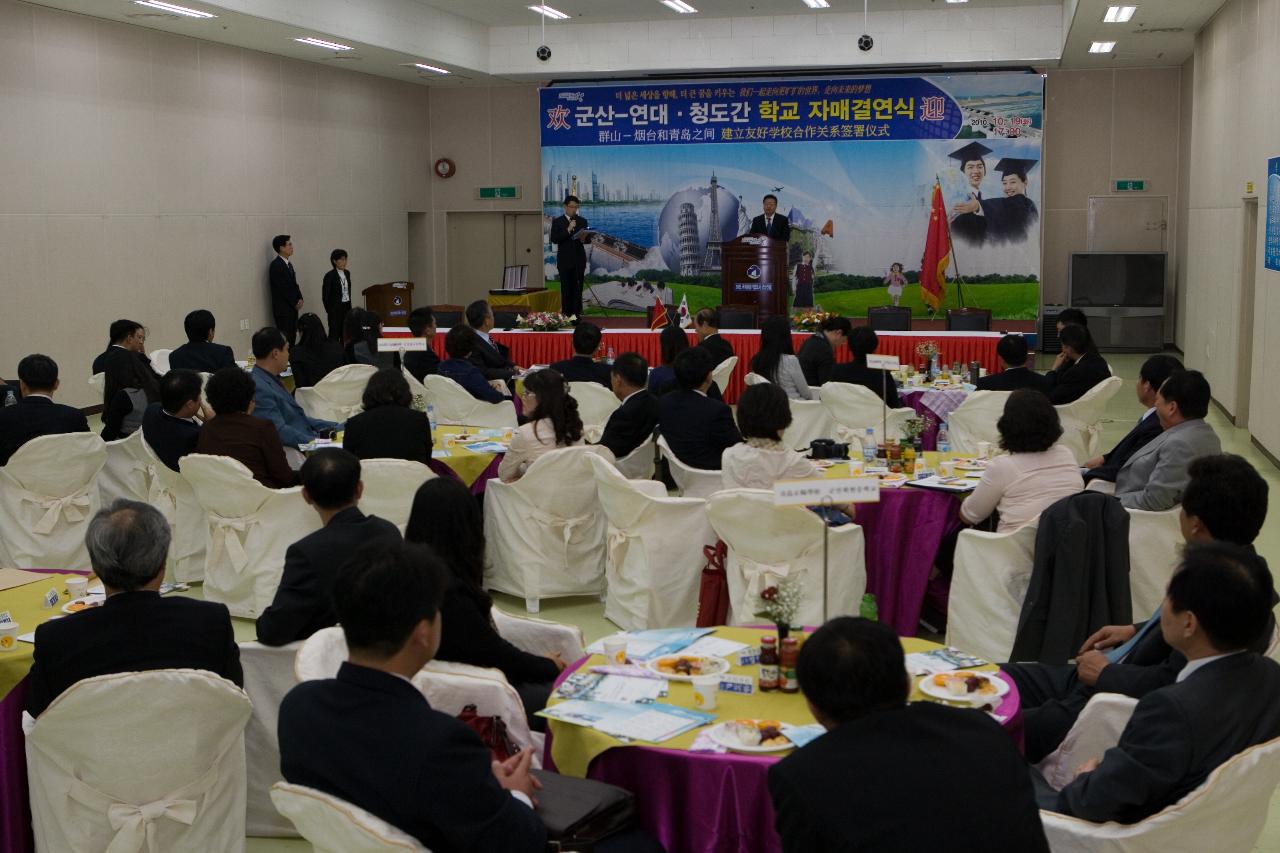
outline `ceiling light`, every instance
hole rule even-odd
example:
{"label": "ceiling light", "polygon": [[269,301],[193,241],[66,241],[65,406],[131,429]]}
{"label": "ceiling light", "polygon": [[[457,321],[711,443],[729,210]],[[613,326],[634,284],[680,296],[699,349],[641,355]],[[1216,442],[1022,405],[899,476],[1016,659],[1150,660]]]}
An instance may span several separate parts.
{"label": "ceiling light", "polygon": [[969,0],[946,0],[946,2],[950,4],[965,3],[969,2]]}
{"label": "ceiling light", "polygon": [[349,46],[312,37],[305,38],[298,38],[294,39],[296,42],[338,51],[346,51],[354,49]]}
{"label": "ceiling light", "polygon": [[451,73],[449,70],[435,66],[423,63],[414,63],[414,67],[418,69],[444,75],[447,75]]}
{"label": "ceiling light", "polygon": [[1137,6],[1131,5],[1124,6],[1109,6],[1107,12],[1105,13],[1103,21],[1107,23],[1124,23],[1130,21],[1136,12]]}
{"label": "ceiling light", "polygon": [[188,17],[205,19],[216,18],[214,14],[157,0],[135,0],[136,4]]}
{"label": "ceiling light", "polygon": [[1108,53],[1112,51],[1116,43],[1115,41],[1098,42],[1094,41],[1089,48],[1089,53]]}
{"label": "ceiling light", "polygon": [[828,0],[804,0],[806,6],[812,9],[825,8],[829,8],[829,4]]}
{"label": "ceiling light", "polygon": [[547,5],[532,5],[527,8],[551,19],[560,20],[568,19],[570,16],[567,14]]}
{"label": "ceiling light", "polygon": [[682,0],[660,0],[663,4],[677,12],[684,14],[693,13],[697,13],[698,10]]}

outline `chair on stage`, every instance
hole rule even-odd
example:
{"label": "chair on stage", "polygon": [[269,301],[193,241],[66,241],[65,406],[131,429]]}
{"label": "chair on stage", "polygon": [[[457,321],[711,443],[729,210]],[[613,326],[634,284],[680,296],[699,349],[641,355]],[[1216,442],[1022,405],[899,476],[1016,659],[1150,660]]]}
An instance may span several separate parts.
{"label": "chair on stage", "polygon": [[[853,442],[860,441],[868,427],[873,428],[877,442],[885,441],[886,418],[882,399],[868,388],[855,384],[839,382],[829,382],[820,387],[820,402],[837,425],[844,428],[847,440]],[[908,407],[887,410],[887,438],[904,439],[906,420],[916,417],[915,411]]]}
{"label": "chair on stage", "polygon": [[960,532],[954,555],[954,569],[948,601],[946,641],[948,645],[991,661],[1007,661],[1013,648],[1020,615],[1033,570],[1037,529],[1036,525],[1027,525],[1011,533],[996,533],[967,529]]}
{"label": "chair on stage", "polygon": [[436,375],[427,375],[426,382],[430,400],[435,409],[438,424],[449,425],[462,425],[492,428],[514,428],[518,425],[514,403],[509,399],[494,403],[476,399],[458,383],[447,377]]}
{"label": "chair on stage", "polygon": [[996,425],[1012,392],[1002,391],[976,391],[966,397],[947,419],[952,453],[964,455],[977,455],[979,442],[989,442],[993,448],[998,446],[1000,436]]}
{"label": "chair on stage", "polygon": [[402,535],[406,528],[414,498],[419,487],[437,475],[421,462],[391,458],[364,459],[361,463],[361,478],[364,488],[360,503],[361,510],[369,515],[375,515],[397,525]]}
{"label": "chair on stage", "polygon": [[101,505],[97,478],[107,459],[105,444],[98,435],[91,433],[71,433],[38,437],[23,444],[0,470],[0,565],[15,567],[45,567],[86,570],[90,567],[85,538],[89,523]]}
{"label": "chair on stage", "polygon": [[758,305],[744,304],[730,304],[719,306],[720,324],[719,329],[758,329]]}
{"label": "chair on stage", "polygon": [[351,364],[336,368],[311,387],[298,388],[295,392],[295,399],[309,417],[341,423],[363,410],[363,394],[370,379],[378,370],[373,365],[361,364]]}
{"label": "chair on stage", "polygon": [[284,820],[291,823],[312,846],[314,853],[393,853],[398,850],[413,853],[432,853],[413,837],[363,809],[337,797],[313,788],[280,781],[270,789],[270,799]]}
{"label": "chair on stage", "polygon": [[1078,399],[1070,403],[1055,406],[1059,414],[1064,433],[1060,441],[1072,450],[1077,461],[1080,465],[1100,454],[1101,420],[1109,401],[1119,391],[1124,382],[1120,377],[1111,376],[1094,386]]}
{"label": "chair on stage", "polygon": [[967,308],[951,308],[946,310],[946,331],[957,331],[986,332],[990,331],[992,312],[988,309],[965,307]]}
{"label": "chair on stage", "polygon": [[466,306],[450,304],[444,304],[431,307],[436,321],[437,328],[443,331],[457,325],[465,325],[464,313]]}
{"label": "chair on stage", "polygon": [[588,381],[574,381],[568,383],[570,394],[578,404],[580,417],[584,425],[598,425],[602,427],[607,423],[610,416],[620,405],[620,401],[610,389],[596,382]]}
{"label": "chair on stage", "polygon": [[510,308],[492,308],[495,329],[506,330],[516,328],[518,319],[524,312]]}
{"label": "chair on stage", "polygon": [[695,468],[682,462],[671,449],[665,438],[660,436],[657,441],[661,455],[667,460],[671,476],[683,497],[706,497],[723,488],[723,480],[721,471]]}
{"label": "chair on stage", "polygon": [[875,331],[910,331],[912,315],[911,308],[903,306],[879,306],[868,308],[867,313],[868,325]]}

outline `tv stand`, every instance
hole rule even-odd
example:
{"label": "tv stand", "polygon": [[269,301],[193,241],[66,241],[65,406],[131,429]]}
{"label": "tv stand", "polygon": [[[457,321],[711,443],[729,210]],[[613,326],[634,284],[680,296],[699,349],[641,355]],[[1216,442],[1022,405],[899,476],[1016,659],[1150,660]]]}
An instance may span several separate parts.
{"label": "tv stand", "polygon": [[1165,312],[1163,307],[1079,307],[1087,317],[1089,330],[1097,347],[1104,351],[1161,352],[1164,347],[1164,318]]}

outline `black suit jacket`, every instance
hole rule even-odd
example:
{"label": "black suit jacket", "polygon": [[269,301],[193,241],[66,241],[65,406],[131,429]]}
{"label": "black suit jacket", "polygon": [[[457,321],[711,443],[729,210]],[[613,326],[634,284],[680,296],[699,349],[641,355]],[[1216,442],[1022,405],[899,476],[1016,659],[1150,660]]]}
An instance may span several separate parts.
{"label": "black suit jacket", "polygon": [[184,369],[207,373],[213,373],[222,368],[235,366],[234,352],[231,347],[211,342],[188,342],[173,350],[169,358],[170,369]]}
{"label": "black suit jacket", "polygon": [[1103,464],[1097,468],[1087,471],[1084,475],[1084,480],[1098,479],[1114,483],[1119,471],[1132,455],[1160,434],[1163,430],[1157,413],[1153,412],[1140,420],[1112,450],[1103,456]]}
{"label": "black suit jacket", "polygon": [[0,466],[6,465],[13,454],[24,444],[31,439],[47,435],[89,431],[87,420],[82,411],[41,396],[25,396],[13,406],[0,407]]}
{"label": "black suit jacket", "polygon": [[428,464],[431,458],[432,440],[429,419],[425,413],[397,405],[382,405],[359,414],[347,420],[343,437],[343,447],[361,459],[384,458],[404,459]]}
{"label": "black suit jacket", "polygon": [[425,383],[425,376],[439,373],[440,358],[431,348],[421,352],[404,352],[402,358],[403,365],[420,383]]}
{"label": "black suit jacket", "polygon": [[161,403],[150,404],[143,416],[142,429],[144,438],[147,443],[166,466],[175,471],[179,470],[179,460],[184,456],[195,451],[198,443],[201,426],[188,419],[178,418],[164,412]]}
{"label": "black suit jacket", "polygon": [[632,452],[652,435],[659,419],[659,398],[647,390],[642,390],[633,394],[618,408],[614,410],[604,428],[599,444],[610,449],[616,459],[621,459]]}
{"label": "black suit jacket", "polygon": [[[1006,732],[980,712],[923,702],[874,713],[837,727],[769,768],[768,781],[784,853],[895,853],[945,849],[963,853],[989,853],[994,847],[988,832],[961,828],[978,826],[974,821],[999,829],[999,848],[1020,853],[1049,853],[1026,767]],[[918,793],[921,778],[964,780],[928,801],[928,819],[923,820]]]}
{"label": "black suit jacket", "polygon": [[1083,355],[1075,362],[1056,371],[1052,370],[1045,374],[1050,383],[1049,395],[1052,402],[1056,405],[1066,404],[1077,400],[1093,387],[1111,376],[1108,364],[1098,352],[1094,351]]}
{"label": "black suit jacket", "polygon": [[338,341],[324,340],[304,346],[300,345],[290,348],[290,364],[293,374],[295,388],[310,387],[315,385],[331,372],[346,363],[346,354]]}
{"label": "black suit jacket", "polygon": [[1049,395],[1050,381],[1043,375],[1025,367],[1005,368],[1004,371],[979,378],[976,384],[976,390],[995,391],[1012,391],[1026,388],[1030,388]]}
{"label": "black suit jacket", "polygon": [[835,356],[832,346],[823,333],[817,333],[809,337],[802,345],[797,355],[807,383],[812,386],[819,386],[830,380],[830,372],[835,365]]}
{"label": "black suit jacket", "polygon": [[112,594],[102,606],[43,623],[37,628],[25,710],[37,717],[55,698],[77,681],[105,674],[175,668],[204,669],[243,686],[243,675],[229,613],[225,605],[175,596],[163,598],[155,591],[137,591]]}
{"label": "black suit jacket", "polygon": [[595,382],[606,387],[611,387],[611,368],[608,364],[595,362],[591,356],[576,355],[571,358],[554,363],[550,367],[562,375],[565,381],[580,382]]}
{"label": "black suit jacket", "polygon": [[1106,752],[1098,769],[1079,776],[1059,792],[1058,811],[1096,822],[1134,823],[1166,807],[1199,786],[1216,767],[1246,748],[1280,736],[1280,665],[1249,651],[1208,663],[1182,681],[1154,691],[1140,700],[1115,747]]}
{"label": "black suit jacket", "polygon": [[842,382],[864,386],[886,401],[889,408],[901,408],[895,380],[884,370],[867,368],[865,360],[856,360],[834,365],[829,374],[828,382]]}
{"label": "black suit jacket", "polygon": [[296,303],[303,299],[296,277],[296,271],[291,263],[287,263],[281,256],[277,255],[271,262],[269,266],[269,281],[272,303],[273,313],[296,311]]}
{"label": "black suit jacket", "polygon": [[331,597],[333,584],[339,571],[364,544],[373,541],[401,541],[401,535],[393,523],[375,516],[366,516],[356,507],[349,507],[336,514],[324,528],[311,533],[289,546],[286,552],[282,577],[272,602],[256,619],[257,639],[265,645],[280,646],[309,637],[317,631],[338,624]]}
{"label": "black suit jacket", "polygon": [[515,374],[516,370],[509,357],[509,348],[497,341],[487,342],[477,334],[474,351],[468,356],[468,360],[483,372],[485,378],[489,380],[498,379],[505,380],[509,379]]}
{"label": "black suit jacket", "polygon": [[732,345],[722,336],[718,332],[707,336],[697,345],[710,353],[714,356],[716,367],[726,360],[735,355]]}
{"label": "black suit jacket", "polygon": [[563,214],[553,219],[548,240],[557,247],[557,268],[563,269],[585,268],[586,258],[584,245],[577,236],[588,228],[588,220],[580,215],[576,216],[574,228],[570,230],[568,217]]}
{"label": "black suit jacket", "polygon": [[160,377],[153,368],[149,359],[146,355],[117,346],[111,346],[95,363],[95,371],[98,366],[104,374],[104,403],[109,406],[119,391],[128,388],[140,389],[146,393],[149,402],[156,402],[159,398],[159,385]]}
{"label": "black suit jacket", "polygon": [[[342,298],[341,273],[335,268],[325,274],[322,284],[322,301],[327,313],[334,313],[344,306],[350,308],[351,300],[355,293],[349,269],[345,272],[348,283],[348,299],[344,302]],[[331,334],[341,334],[342,329],[337,330],[330,330]]]}
{"label": "black suit jacket", "polygon": [[[437,659],[500,670],[512,685],[553,683],[559,673],[558,665],[549,658],[523,651],[503,638],[494,627],[491,615],[492,604],[487,594],[478,588],[470,589],[461,581],[453,580],[446,592],[441,605],[443,625],[440,646],[436,654]],[[542,709],[528,708],[529,713]]]}
{"label": "black suit jacket", "polygon": [[474,732],[453,717],[432,709],[423,695],[408,682],[394,675],[345,662],[334,679],[308,681],[294,687],[281,703],[278,728],[282,774],[287,781],[320,789],[366,810],[406,832],[437,853],[542,853],[546,831],[534,811],[501,788],[490,769],[490,753]]}
{"label": "black suit jacket", "polygon": [[771,228],[766,226],[766,218],[764,214],[756,216],[752,221],[749,233],[764,235],[785,241],[789,241],[791,229],[788,218],[780,213],[775,213],[772,219]]}
{"label": "black suit jacket", "polygon": [[714,400],[694,390],[677,390],[659,397],[659,424],[661,433],[678,459],[686,465],[706,470],[720,470],[722,453],[725,449],[742,441],[729,406],[721,401]]}

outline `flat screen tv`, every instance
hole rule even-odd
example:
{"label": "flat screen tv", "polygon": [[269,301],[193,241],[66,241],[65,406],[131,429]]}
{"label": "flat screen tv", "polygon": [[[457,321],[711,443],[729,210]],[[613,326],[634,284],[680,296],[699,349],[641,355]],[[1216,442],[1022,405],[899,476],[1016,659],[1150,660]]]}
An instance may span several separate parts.
{"label": "flat screen tv", "polygon": [[1164,303],[1167,252],[1130,253],[1126,252],[1078,252],[1071,255],[1069,276],[1070,304],[1074,307],[1162,307]]}

